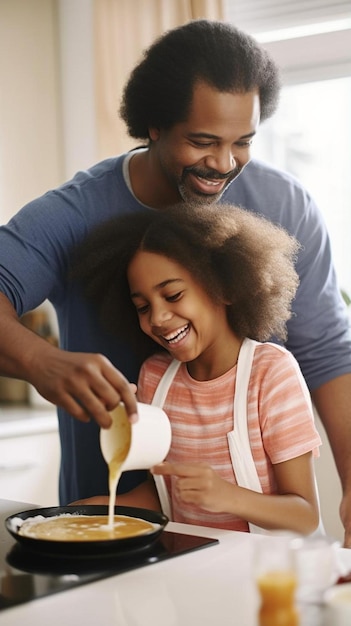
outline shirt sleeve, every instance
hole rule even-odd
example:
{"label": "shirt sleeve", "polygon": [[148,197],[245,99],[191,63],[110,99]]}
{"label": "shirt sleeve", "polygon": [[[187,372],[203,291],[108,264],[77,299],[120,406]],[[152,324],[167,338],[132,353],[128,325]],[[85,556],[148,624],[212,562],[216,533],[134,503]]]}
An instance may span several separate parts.
{"label": "shirt sleeve", "polygon": [[300,280],[300,284],[293,305],[293,314],[287,325],[288,331],[288,340],[286,346],[294,355],[299,363],[310,390],[314,389],[336,377],[351,372],[351,340],[350,325],[345,304],[342,298],[333,264],[329,238],[324,223],[313,202],[309,198],[304,214],[299,223],[295,234],[301,245],[296,267]]}
{"label": "shirt sleeve", "polygon": [[139,206],[127,189],[122,176],[121,158],[107,159],[86,171],[77,173],[72,180],[30,202],[24,207],[5,225],[0,227],[0,289],[9,299],[20,316],[25,312],[34,308],[48,298],[56,307],[64,307],[67,296],[70,292],[67,276],[72,251],[96,225],[113,217],[118,213],[134,210],[134,206]]}
{"label": "shirt sleeve", "polygon": [[150,389],[147,389],[147,362],[144,362],[140,370],[138,379],[137,388],[137,397],[138,401],[144,403],[149,404],[151,403],[153,394],[152,394]]}
{"label": "shirt sleeve", "polygon": [[67,275],[70,255],[74,246],[80,241],[86,232],[84,218],[77,206],[76,192],[67,187],[61,190],[51,191],[28,204],[11,219],[8,224],[0,227],[0,290],[9,298],[19,315],[37,306],[47,298],[59,302],[64,297],[67,286]]}
{"label": "shirt sleeve", "polygon": [[312,450],[315,456],[319,455],[318,448],[321,444],[321,440],[315,426],[310,395],[298,364],[292,354],[282,349],[276,348],[277,352],[275,358],[271,359],[262,376],[259,392],[259,411],[263,445],[265,450],[273,464],[283,462],[302,455]]}
{"label": "shirt sleeve", "polygon": [[164,373],[172,359],[168,353],[166,354],[156,354],[148,358],[143,364],[140,370],[137,387],[137,397],[138,401],[148,404],[151,404],[157,387]]}

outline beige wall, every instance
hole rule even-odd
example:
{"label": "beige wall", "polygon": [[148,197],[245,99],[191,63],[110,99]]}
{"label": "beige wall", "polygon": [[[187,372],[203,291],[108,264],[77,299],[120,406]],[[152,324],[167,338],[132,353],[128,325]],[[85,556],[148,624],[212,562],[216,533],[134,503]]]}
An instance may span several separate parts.
{"label": "beige wall", "polygon": [[56,0],[0,0],[0,223],[4,223],[26,202],[62,181],[62,151],[60,127],[58,45]]}

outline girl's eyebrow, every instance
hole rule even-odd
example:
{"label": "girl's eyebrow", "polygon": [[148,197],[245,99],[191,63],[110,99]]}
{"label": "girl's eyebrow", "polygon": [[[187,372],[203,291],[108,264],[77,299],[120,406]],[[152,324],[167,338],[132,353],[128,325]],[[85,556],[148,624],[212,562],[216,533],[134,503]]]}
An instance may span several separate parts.
{"label": "girl's eyebrow", "polygon": [[[172,279],[168,279],[156,285],[155,284],[154,290],[159,290],[170,284],[179,283],[185,282],[181,279],[179,278],[176,278]],[[132,292],[130,295],[131,299],[132,298],[142,297],[142,294],[139,292]]]}

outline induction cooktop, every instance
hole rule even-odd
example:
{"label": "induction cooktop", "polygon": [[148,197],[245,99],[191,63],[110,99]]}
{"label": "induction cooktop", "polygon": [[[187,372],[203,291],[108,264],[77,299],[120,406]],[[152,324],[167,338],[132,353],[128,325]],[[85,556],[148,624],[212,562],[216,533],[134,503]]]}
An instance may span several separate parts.
{"label": "induction cooktop", "polygon": [[125,554],[96,556],[64,557],[37,553],[27,549],[13,539],[4,526],[6,515],[0,518],[0,611],[30,601],[82,585],[97,580],[149,565],[203,548],[217,544],[218,539],[206,538],[172,532],[164,530],[152,545],[139,550],[128,550]]}

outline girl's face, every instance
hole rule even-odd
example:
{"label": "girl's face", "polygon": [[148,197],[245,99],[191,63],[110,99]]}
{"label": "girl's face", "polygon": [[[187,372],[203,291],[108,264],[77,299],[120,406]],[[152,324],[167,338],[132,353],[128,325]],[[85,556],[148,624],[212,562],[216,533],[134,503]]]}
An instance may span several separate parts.
{"label": "girl's face", "polygon": [[144,332],[169,352],[175,358],[183,362],[188,362],[206,355],[210,358],[212,353],[228,343],[228,335],[233,335],[227,323],[225,303],[214,303],[205,291],[193,278],[187,270],[176,262],[162,255],[144,251],[138,251],[130,263],[127,273],[131,296],[136,308],[141,328]]}

